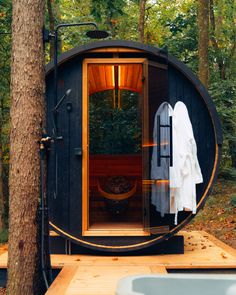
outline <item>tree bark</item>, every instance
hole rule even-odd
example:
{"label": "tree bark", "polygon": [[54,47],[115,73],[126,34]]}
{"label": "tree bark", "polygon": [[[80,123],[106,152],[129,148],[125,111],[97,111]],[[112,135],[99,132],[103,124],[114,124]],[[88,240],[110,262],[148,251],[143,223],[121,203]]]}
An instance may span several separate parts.
{"label": "tree bark", "polygon": [[198,28],[199,32],[198,39],[198,49],[199,61],[198,74],[199,78],[206,88],[208,88],[209,72],[208,52],[209,36],[209,0],[198,0]]}
{"label": "tree bark", "polygon": [[[3,121],[1,116],[0,123],[0,231],[2,231],[5,227],[4,212],[5,214],[5,201],[3,187],[3,157],[2,140],[2,125]],[[1,111],[2,113],[2,110]]]}
{"label": "tree bark", "polygon": [[139,38],[140,42],[144,43],[144,37],[145,21],[145,12],[146,4],[147,0],[140,0],[139,5],[139,25],[138,23]]}
{"label": "tree bark", "polygon": [[[221,14],[218,18],[219,19],[218,24],[216,27],[216,22],[214,12],[214,0],[210,0],[210,14],[211,34],[211,41],[216,52],[217,62],[219,69],[219,73],[220,77],[223,81],[227,79],[227,71],[231,64],[232,60],[233,59],[235,55],[236,45],[236,34],[235,21],[234,14],[232,14],[232,28],[233,32],[232,36],[233,36],[231,43],[232,45],[230,49],[229,47],[229,54],[227,58],[223,59],[222,50],[218,44],[217,38],[216,35],[216,31],[220,31],[221,31],[222,27],[222,18]],[[229,4],[232,8],[233,10],[234,4],[234,0],[231,0],[231,4]],[[216,29],[217,26],[217,30]]]}
{"label": "tree bark", "polygon": [[214,1],[212,0],[210,0],[209,14],[210,14],[211,33],[211,41],[216,53],[217,62],[219,70],[220,78],[224,80],[226,79],[226,69],[225,64],[221,55],[221,51],[218,45],[217,39],[216,36],[216,27],[214,11]]}
{"label": "tree bark", "polygon": [[44,17],[44,0],[13,0],[12,47],[11,88],[11,122],[10,145],[9,206],[9,249],[8,272],[8,294],[13,295],[17,295],[22,294],[27,295],[38,294],[36,295],[44,294],[40,261],[39,248],[38,213],[40,190],[40,174],[39,143],[42,133],[42,129],[44,122],[44,56],[42,38],[42,32]]}
{"label": "tree bark", "polygon": [[[47,0],[47,5],[49,20],[49,24],[50,32],[53,33],[55,28],[55,22],[53,12],[52,6],[52,2],[51,0]],[[50,53],[49,51],[50,56],[50,60],[52,60],[54,56],[54,41],[51,37],[50,42]]]}

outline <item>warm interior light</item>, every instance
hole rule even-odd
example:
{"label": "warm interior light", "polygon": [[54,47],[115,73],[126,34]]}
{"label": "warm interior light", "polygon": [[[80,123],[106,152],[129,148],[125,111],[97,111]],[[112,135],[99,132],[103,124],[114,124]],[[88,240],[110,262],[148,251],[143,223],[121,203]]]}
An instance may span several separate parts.
{"label": "warm interior light", "polygon": [[88,70],[89,80],[89,93],[90,95],[97,92],[101,91],[114,89],[115,90],[128,90],[134,92],[142,93],[142,68],[141,64],[134,65],[132,64],[120,64],[116,63],[112,64],[106,64],[104,61],[104,64],[89,64]]}
{"label": "warm interior light", "polygon": [[142,183],[144,185],[150,185],[157,184],[155,185],[167,184],[165,185],[169,184],[169,180],[159,180],[145,179],[147,180],[143,180]]}
{"label": "warm interior light", "polygon": [[112,69],[112,86],[115,87],[115,67],[113,64]]}
{"label": "warm interior light", "polygon": [[146,147],[152,147],[157,146],[157,143],[149,142],[151,143],[145,143],[141,146]]}
{"label": "warm interior light", "polygon": [[[149,142],[150,143],[146,143],[141,146],[145,147],[154,147],[159,145],[157,143]],[[161,146],[165,146],[169,144],[169,142],[167,141],[163,141],[165,142],[161,142],[160,146],[161,144]]]}
{"label": "warm interior light", "polygon": [[121,84],[120,86],[121,78],[121,68],[119,64],[118,69],[118,88],[120,88]]}
{"label": "warm interior light", "polygon": [[165,184],[169,184],[169,180],[155,180],[155,184],[158,185]]}

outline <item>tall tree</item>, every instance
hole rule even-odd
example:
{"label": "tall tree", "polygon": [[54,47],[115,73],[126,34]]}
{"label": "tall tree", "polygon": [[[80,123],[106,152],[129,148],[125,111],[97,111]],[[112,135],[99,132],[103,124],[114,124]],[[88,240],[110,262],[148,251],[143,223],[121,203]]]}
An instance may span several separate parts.
{"label": "tall tree", "polygon": [[0,111],[0,231],[4,230],[5,228],[5,222],[4,218],[5,208],[5,202],[6,202],[4,194],[3,174],[3,145],[2,141],[3,133],[3,100],[1,100],[1,104],[2,104]]}
{"label": "tall tree", "polygon": [[236,58],[235,60],[236,48],[236,31],[235,8],[236,2],[233,0],[217,0],[219,1],[210,0],[210,37],[212,48],[211,48],[213,57],[211,63],[214,65],[212,69],[212,89],[216,103],[220,113],[223,126],[224,138],[225,143],[224,148],[227,147],[227,152],[224,154],[230,155],[231,161],[231,166],[236,170],[236,128],[235,119],[236,113],[235,72]]}
{"label": "tall tree", "polygon": [[198,40],[198,46],[199,62],[198,75],[200,79],[207,89],[208,88],[209,72],[208,52],[209,34],[209,0],[198,0],[198,27],[199,31]]}
{"label": "tall tree", "polygon": [[139,22],[138,26],[139,34],[139,41],[143,43],[144,41],[144,37],[145,21],[145,12],[146,4],[147,0],[140,0],[139,5]]}
{"label": "tall tree", "polygon": [[[49,20],[49,24],[50,32],[53,33],[55,28],[55,21],[54,17],[52,4],[52,0],[47,0],[47,8]],[[50,39],[50,47],[49,52],[50,60],[52,60],[54,56],[54,41],[51,37]]]}
{"label": "tall tree", "polygon": [[8,162],[8,146],[9,129],[5,127],[8,125],[9,117],[10,75],[10,62],[11,40],[11,33],[10,35],[11,27],[11,18],[12,14],[11,11],[12,9],[10,0],[5,0],[1,6],[0,21],[0,231],[5,230],[7,223],[8,202],[7,189],[6,191],[7,184],[7,180],[5,176],[8,175],[8,165],[4,165]]}
{"label": "tall tree", "polygon": [[10,146],[10,166],[9,187],[10,191],[9,216],[10,220],[9,225],[9,230],[8,293],[12,295],[25,294],[23,295],[43,294],[41,281],[42,277],[41,272],[39,249],[38,218],[38,213],[40,189],[39,141],[42,134],[42,127],[44,123],[44,54],[42,38],[42,31],[44,19],[44,0],[13,0],[12,45],[11,92],[11,123]]}
{"label": "tall tree", "polygon": [[[221,79],[225,80],[227,77],[227,73],[229,70],[233,60],[235,58],[236,46],[236,32],[235,9],[236,4],[234,0],[229,0],[226,7],[224,7],[222,1],[218,1],[216,5],[213,0],[210,0],[210,14],[211,36],[211,41],[214,51],[215,58],[217,62],[219,71],[219,75]],[[215,10],[218,12],[217,17],[215,17]]]}

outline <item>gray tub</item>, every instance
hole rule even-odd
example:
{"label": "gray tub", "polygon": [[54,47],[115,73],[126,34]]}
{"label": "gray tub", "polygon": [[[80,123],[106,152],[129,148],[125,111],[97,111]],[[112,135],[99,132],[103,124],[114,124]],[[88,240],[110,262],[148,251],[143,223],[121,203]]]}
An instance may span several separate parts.
{"label": "gray tub", "polygon": [[119,281],[117,286],[116,295],[236,295],[236,275],[216,275],[174,274],[167,274],[165,275],[151,275],[129,276],[124,278]]}

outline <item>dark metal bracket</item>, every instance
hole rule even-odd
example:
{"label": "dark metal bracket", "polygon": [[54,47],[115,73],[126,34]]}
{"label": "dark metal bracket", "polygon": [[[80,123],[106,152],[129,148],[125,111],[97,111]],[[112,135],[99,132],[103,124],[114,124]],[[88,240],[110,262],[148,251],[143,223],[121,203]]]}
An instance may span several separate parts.
{"label": "dark metal bracket", "polygon": [[[157,147],[157,166],[160,167],[161,165],[161,158],[169,158],[170,160],[170,165],[172,168],[173,164],[173,137],[172,139],[173,131],[172,116],[169,117],[170,124],[160,124],[160,117],[158,114],[157,119],[157,144],[159,144],[159,152]],[[169,155],[161,155],[161,128],[169,128],[170,130],[170,136],[169,140],[170,144],[170,151]]]}

